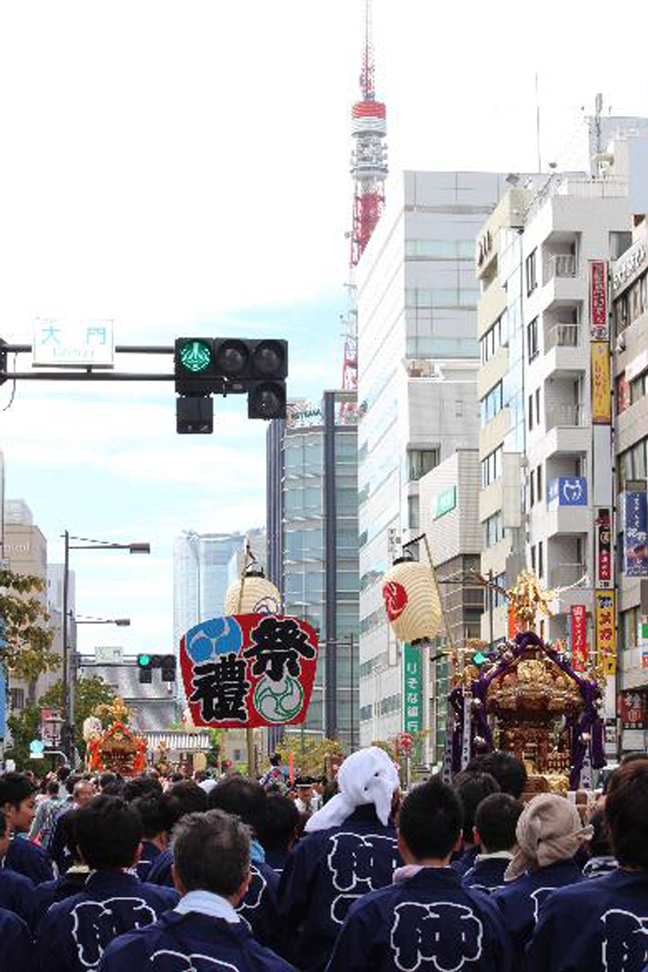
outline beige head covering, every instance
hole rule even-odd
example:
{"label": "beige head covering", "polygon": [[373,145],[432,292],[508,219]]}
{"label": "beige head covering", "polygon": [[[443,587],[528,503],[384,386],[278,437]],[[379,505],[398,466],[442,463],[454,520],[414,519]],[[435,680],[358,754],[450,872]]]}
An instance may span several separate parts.
{"label": "beige head covering", "polygon": [[528,803],[518,820],[516,831],[518,849],[505,873],[505,881],[511,881],[530,869],[547,866],[554,863],[572,858],[577,851],[582,841],[592,836],[592,826],[583,827],[578,812],[573,804],[563,797],[555,794],[539,794]]}

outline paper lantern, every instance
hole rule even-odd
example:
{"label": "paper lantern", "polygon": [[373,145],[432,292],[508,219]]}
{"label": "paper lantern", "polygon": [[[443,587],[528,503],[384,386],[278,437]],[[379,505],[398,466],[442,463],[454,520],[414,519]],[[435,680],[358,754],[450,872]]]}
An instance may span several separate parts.
{"label": "paper lantern", "polygon": [[[239,579],[231,584],[226,592],[224,610],[224,615],[251,614],[279,614],[281,609],[281,596],[279,590],[261,573],[248,573],[243,580]],[[243,583],[243,591],[241,600],[241,587]]]}
{"label": "paper lantern", "polygon": [[424,639],[432,639],[437,633],[441,625],[442,615],[440,602],[432,571],[428,566],[404,557],[396,560],[383,579],[383,597],[388,618],[392,629],[399,640],[403,642],[415,643]]}

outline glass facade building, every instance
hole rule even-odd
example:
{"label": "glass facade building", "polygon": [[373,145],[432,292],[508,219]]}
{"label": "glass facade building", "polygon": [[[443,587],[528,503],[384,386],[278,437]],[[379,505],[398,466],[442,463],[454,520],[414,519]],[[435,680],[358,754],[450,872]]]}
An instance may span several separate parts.
{"label": "glass facade building", "polygon": [[350,394],[343,392],[325,392],[321,408],[293,409],[288,422],[273,422],[268,431],[267,522],[268,532],[268,576],[282,591],[285,612],[303,618],[319,632],[320,650],[316,680],[305,726],[307,731],[338,738],[347,750],[358,744],[357,724],[358,628],[357,426],[351,412],[340,409]]}

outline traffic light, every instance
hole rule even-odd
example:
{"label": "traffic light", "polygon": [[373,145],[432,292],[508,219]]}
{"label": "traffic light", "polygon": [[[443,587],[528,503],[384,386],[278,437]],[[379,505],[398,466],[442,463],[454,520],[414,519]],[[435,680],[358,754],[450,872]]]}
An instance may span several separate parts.
{"label": "traffic light", "polygon": [[213,415],[212,394],[248,394],[248,417],[268,420],[286,417],[286,380],[288,372],[288,346],[285,340],[262,339],[182,337],[175,340],[175,389],[179,397],[177,403],[177,431],[182,434],[208,433],[213,431]]}
{"label": "traffic light", "polygon": [[488,655],[479,650],[474,652],[471,659],[473,664],[479,667],[489,661]]}
{"label": "traffic light", "polygon": [[176,680],[176,659],[174,655],[160,655],[154,654],[142,653],[137,655],[137,666],[139,670],[139,680],[140,684],[152,684],[153,669],[160,669],[161,680],[165,682],[172,682]]}
{"label": "traffic light", "polygon": [[137,664],[139,671],[139,684],[150,684],[152,681],[152,656],[145,653],[137,655]]}

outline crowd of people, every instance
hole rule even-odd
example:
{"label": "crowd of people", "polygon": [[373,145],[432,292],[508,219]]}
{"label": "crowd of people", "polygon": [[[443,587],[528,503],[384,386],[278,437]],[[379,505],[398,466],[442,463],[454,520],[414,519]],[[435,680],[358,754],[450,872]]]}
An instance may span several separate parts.
{"label": "crowd of people", "polygon": [[292,972],[644,972],[648,967],[648,755],[633,754],[610,776],[605,791],[582,803],[571,794],[526,794],[526,768],[510,754],[497,752],[477,758],[450,784],[435,776],[402,794],[395,765],[383,750],[372,746],[352,754],[342,764],[334,781],[304,777],[289,781],[277,758],[259,781],[233,773],[218,778],[147,772],[126,780],[112,773],[76,774],[64,769],[40,783],[27,773],[7,772],[0,776],[0,972]]}

